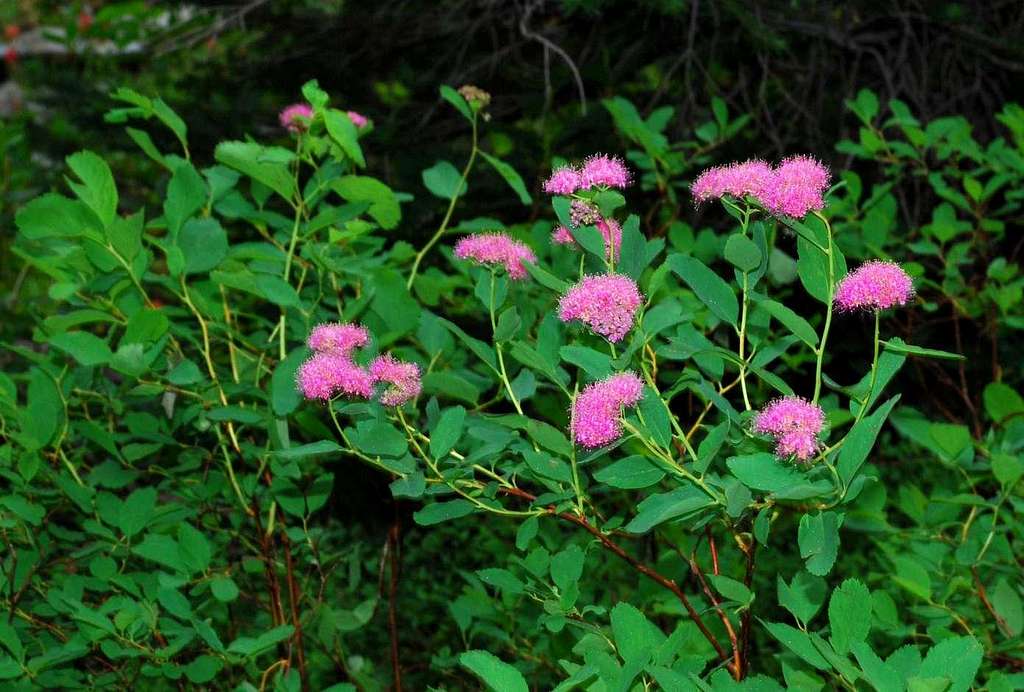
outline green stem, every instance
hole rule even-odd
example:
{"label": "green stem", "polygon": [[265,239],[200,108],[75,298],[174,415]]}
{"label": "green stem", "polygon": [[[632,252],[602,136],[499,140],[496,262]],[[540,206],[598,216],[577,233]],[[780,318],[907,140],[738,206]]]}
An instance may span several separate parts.
{"label": "green stem", "polygon": [[[503,356],[503,350],[501,344],[495,340],[495,348],[499,366],[499,375],[504,386],[518,414],[523,416],[523,411],[519,402],[514,393],[508,377]],[[492,328],[492,336],[496,331],[495,304],[495,284],[496,278],[495,273],[492,269],[490,283],[490,293],[489,308],[490,320]]]}
{"label": "green stem", "polygon": [[748,395],[746,379],[747,364],[745,356],[745,338],[748,310],[748,274],[743,271],[741,321],[739,331],[739,357],[741,362],[739,375],[742,395],[744,403],[745,410],[750,411],[752,409]]}
{"label": "green stem", "polygon": [[472,122],[472,146],[469,158],[464,168],[458,185],[453,195],[441,224],[433,236],[416,255],[407,284],[407,289],[411,290],[418,272],[420,264],[427,253],[439,240],[447,228],[452,216],[455,206],[464,187],[469,174],[473,166],[478,150],[478,134],[477,117],[474,110]]}
{"label": "green stem", "polygon": [[873,356],[868,390],[864,400],[854,420],[854,425],[863,418],[872,402],[876,387],[880,344],[880,312],[875,310],[874,319]]}
{"label": "green stem", "polygon": [[816,211],[815,214],[825,225],[827,237],[827,245],[825,252],[828,262],[828,282],[826,316],[816,355],[815,383],[813,399],[814,404],[818,402],[821,390],[823,361],[827,340],[831,326],[833,310],[833,303],[835,287],[835,265],[831,227],[827,219]]}

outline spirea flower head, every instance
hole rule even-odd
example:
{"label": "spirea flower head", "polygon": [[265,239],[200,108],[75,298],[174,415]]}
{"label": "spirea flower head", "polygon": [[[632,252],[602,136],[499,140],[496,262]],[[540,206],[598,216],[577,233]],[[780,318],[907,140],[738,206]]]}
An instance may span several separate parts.
{"label": "spirea flower head", "polygon": [[355,364],[349,356],[336,352],[317,352],[302,364],[297,372],[297,385],[303,396],[309,399],[318,399],[326,401],[339,394],[354,397],[369,398],[373,391],[373,379],[368,371]]}
{"label": "spirea flower head", "polygon": [[772,436],[776,443],[775,454],[781,458],[794,457],[801,461],[807,461],[815,454],[819,447],[819,437],[824,426],[825,414],[818,405],[796,396],[788,396],[774,400],[764,407],[754,418],[753,429],[755,433]]}
{"label": "spirea flower head", "polygon": [[774,171],[768,163],[762,160],[756,159],[748,161],[710,168],[702,173],[693,183],[692,192],[697,203],[712,199],[717,199],[727,195],[739,198],[748,196],[763,199],[774,184]]}
{"label": "spirea flower head", "polygon": [[643,396],[643,383],[634,372],[623,372],[589,385],[574,400],[571,412],[570,430],[575,442],[586,448],[596,448],[611,443],[620,437],[623,431],[621,421],[622,408],[635,406]]}
{"label": "spirea flower head", "polygon": [[365,127],[370,123],[367,117],[355,111],[346,111],[346,114],[349,119],[357,128],[361,129]]}
{"label": "spirea flower head", "polygon": [[454,255],[460,259],[469,259],[485,265],[500,265],[504,267],[510,278],[517,280],[526,278],[528,273],[523,263],[525,261],[535,263],[537,258],[528,246],[502,233],[481,233],[462,238],[455,246]]}
{"label": "spirea flower head", "polygon": [[572,201],[570,208],[570,223],[573,228],[577,228],[582,226],[595,225],[602,219],[599,208],[596,205],[586,201],[577,199]]}
{"label": "spirea flower head", "polygon": [[314,111],[310,105],[302,103],[297,103],[288,106],[281,111],[279,115],[280,124],[291,132],[296,133],[305,131],[308,127],[309,122],[314,116]]}
{"label": "spirea flower head", "polygon": [[348,356],[357,348],[365,347],[369,343],[370,335],[366,328],[360,325],[348,323],[325,323],[317,326],[310,333],[307,340],[309,348],[317,352],[334,352]]}
{"label": "spirea flower head", "polygon": [[835,303],[839,309],[848,311],[857,310],[878,311],[906,304],[911,300],[914,294],[913,282],[910,276],[897,263],[875,260],[863,264],[856,270],[846,275],[836,288]]}
{"label": "spirea flower head", "polygon": [[[595,225],[605,242],[606,254],[606,259],[610,257],[613,251],[616,260],[620,257],[622,241],[622,226],[614,219],[599,219]],[[555,244],[572,246],[578,248],[578,244],[572,234],[565,226],[559,225],[552,231],[551,242]]]}
{"label": "spirea flower head", "polygon": [[598,187],[611,188],[626,188],[630,183],[630,173],[626,166],[619,158],[606,155],[593,155],[584,161],[580,174],[582,181],[582,186],[586,188]]}
{"label": "spirea flower head", "polygon": [[378,397],[381,403],[388,406],[399,406],[416,397],[420,392],[422,387],[419,367],[415,364],[397,360],[390,354],[385,354],[378,357],[371,362],[369,370],[374,382],[383,382],[391,385]]}
{"label": "spirea flower head", "polygon": [[830,174],[827,168],[814,158],[802,155],[786,158],[775,168],[773,184],[762,202],[763,206],[774,214],[801,218],[811,211],[821,210],[824,206],[824,194],[830,183]]}
{"label": "spirea flower head", "polygon": [[544,182],[543,188],[545,193],[555,195],[571,195],[581,188],[582,182],[580,174],[576,169],[570,166],[564,166],[553,171],[552,175]]}
{"label": "spirea flower head", "polygon": [[611,342],[619,342],[633,326],[637,310],[642,302],[642,297],[636,283],[627,276],[615,274],[605,274],[585,277],[566,292],[559,301],[558,316],[564,322],[580,320],[594,332],[606,338]]}

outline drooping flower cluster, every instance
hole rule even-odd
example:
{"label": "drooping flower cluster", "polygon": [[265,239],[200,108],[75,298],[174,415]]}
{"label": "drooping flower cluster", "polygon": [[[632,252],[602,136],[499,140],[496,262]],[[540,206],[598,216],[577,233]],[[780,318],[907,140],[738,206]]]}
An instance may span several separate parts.
{"label": "drooping flower cluster", "polygon": [[913,298],[914,292],[912,279],[897,263],[875,260],[863,264],[856,270],[846,275],[836,288],[835,304],[840,310],[849,311],[859,310],[878,311],[907,304]]}
{"label": "drooping flower cluster", "polygon": [[612,156],[600,154],[591,156],[585,160],[581,166],[564,166],[556,169],[543,185],[544,191],[549,194],[568,196],[582,190],[597,188],[602,189],[614,188],[623,189],[631,183],[630,172],[621,159]]}
{"label": "drooping flower cluster", "polygon": [[285,107],[279,114],[279,123],[290,132],[295,133],[303,132],[308,128],[309,122],[314,116],[314,111],[310,105],[302,103],[297,103]]}
{"label": "drooping flower cluster", "polygon": [[776,444],[775,455],[781,458],[793,457],[801,461],[808,461],[820,449],[819,437],[824,426],[825,414],[818,405],[796,396],[788,396],[774,400],[764,407],[754,418],[753,429],[755,433],[768,435],[774,438]]}
{"label": "drooping flower cluster", "polygon": [[504,233],[481,233],[462,238],[455,244],[454,255],[460,259],[472,260],[485,265],[499,265],[504,267],[510,278],[517,280],[526,278],[528,274],[523,262],[537,263],[536,256],[529,247],[505,234]]}
{"label": "drooping flower cluster", "polygon": [[361,367],[354,359],[354,350],[367,346],[370,340],[369,332],[360,325],[345,323],[326,323],[313,328],[306,342],[314,353],[298,368],[296,379],[298,388],[305,398],[326,401],[340,395],[356,398],[370,399],[373,395],[375,384],[383,382],[389,385],[379,396],[379,401],[386,406],[398,406],[418,395],[421,389],[420,373],[417,365],[400,361],[388,354],[377,357],[368,368]]}
{"label": "drooping flower cluster", "polygon": [[621,340],[633,326],[637,310],[642,302],[642,296],[636,283],[627,276],[615,274],[605,274],[585,277],[566,292],[560,299],[558,313],[559,318],[564,322],[579,320],[589,327],[592,331],[606,338],[613,343]]}
{"label": "drooping flower cluster", "polygon": [[811,157],[802,155],[785,158],[774,168],[764,161],[757,159],[710,168],[701,173],[692,185],[692,193],[698,203],[727,196],[739,198],[751,197],[766,210],[775,215],[801,218],[811,211],[819,210],[824,207],[824,194],[829,185],[831,177],[829,170],[822,164]]}
{"label": "drooping flower cluster", "polygon": [[[622,235],[622,226],[613,218],[601,218],[594,224],[605,244],[606,254],[606,259],[610,258],[614,252],[614,257],[617,261],[621,255]],[[578,249],[579,245],[569,230],[565,226],[559,225],[552,231],[551,241],[556,244],[570,246]]]}
{"label": "drooping flower cluster", "polygon": [[634,373],[629,371],[613,375],[603,380],[588,385],[576,398],[572,406],[570,430],[575,442],[586,448],[597,448],[610,443],[619,438],[623,432],[621,418],[623,407],[634,407],[643,396],[643,381]]}

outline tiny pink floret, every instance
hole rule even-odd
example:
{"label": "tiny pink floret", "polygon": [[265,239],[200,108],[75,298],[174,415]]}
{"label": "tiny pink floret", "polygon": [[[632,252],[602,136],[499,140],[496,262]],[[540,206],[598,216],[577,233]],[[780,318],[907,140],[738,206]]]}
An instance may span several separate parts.
{"label": "tiny pink floret", "polygon": [[293,133],[297,133],[305,131],[308,127],[308,121],[312,120],[314,116],[314,111],[310,105],[302,103],[297,103],[288,106],[281,111],[279,115],[279,121],[281,125]]}
{"label": "tiny pink floret", "polygon": [[849,311],[859,310],[878,311],[908,304],[914,295],[913,280],[897,263],[875,260],[866,263],[847,275],[838,285],[835,297],[835,304],[840,310]]}
{"label": "tiny pink floret", "polygon": [[597,448],[610,443],[621,437],[623,432],[621,418],[623,407],[634,407],[643,396],[643,382],[634,372],[623,372],[589,385],[576,397],[572,407],[570,430],[575,442],[586,448]]}
{"label": "tiny pink floret", "polygon": [[454,253],[457,258],[465,260],[472,260],[485,265],[499,265],[504,267],[510,278],[517,280],[525,279],[528,275],[524,262],[536,263],[536,256],[528,246],[502,233],[482,233],[461,238],[455,245]]}
{"label": "tiny pink floret", "polygon": [[619,158],[606,155],[595,155],[586,159],[580,172],[583,187],[588,188],[598,187],[603,188],[625,188],[630,184],[631,178],[629,170]]}
{"label": "tiny pink floret", "polygon": [[383,382],[391,385],[378,397],[381,403],[388,406],[399,406],[416,397],[422,389],[420,370],[417,364],[397,360],[390,354],[385,354],[378,357],[371,362],[369,370],[374,382]]}
{"label": "tiny pink floret", "polygon": [[559,301],[558,316],[564,322],[580,320],[594,332],[606,338],[611,342],[618,342],[627,334],[634,324],[636,313],[643,300],[637,284],[628,276],[612,274],[583,277],[581,281],[570,288]]}
{"label": "tiny pink floret", "polygon": [[370,337],[368,330],[364,326],[348,323],[325,323],[317,326],[310,333],[307,340],[307,344],[311,350],[319,352],[332,351],[338,352],[344,355],[349,355],[357,348],[365,347],[369,343]]}
{"label": "tiny pink floret", "polygon": [[772,436],[776,442],[775,455],[781,458],[794,457],[801,461],[809,461],[820,447],[819,438],[824,426],[825,418],[824,412],[819,406],[800,397],[788,396],[774,400],[764,407],[754,418],[753,429],[755,433]]}
{"label": "tiny pink floret", "polygon": [[554,170],[551,176],[544,182],[543,189],[545,193],[555,195],[561,195],[566,196],[571,195],[581,188],[582,182],[580,173],[574,168],[570,166],[566,166]]}

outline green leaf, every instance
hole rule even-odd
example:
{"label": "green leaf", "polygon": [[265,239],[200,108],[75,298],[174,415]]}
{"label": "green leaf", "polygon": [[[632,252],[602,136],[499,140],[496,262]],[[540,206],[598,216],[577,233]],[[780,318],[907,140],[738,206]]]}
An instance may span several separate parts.
{"label": "green leaf", "polygon": [[81,331],[74,331],[58,334],[50,338],[49,343],[72,357],[83,366],[94,367],[108,364],[113,356],[112,351],[105,341],[90,333]]}
{"label": "green leaf", "polygon": [[524,261],[523,265],[535,280],[542,285],[559,293],[565,292],[570,286],[567,282],[559,278],[537,265]]}
{"label": "green leaf", "polygon": [[132,548],[132,552],[139,556],[170,568],[175,571],[187,574],[188,569],[179,556],[178,544],[173,538],[160,534],[148,533],[142,542]]}
{"label": "green leaf", "polygon": [[342,452],[343,448],[333,441],[329,440],[323,440],[292,447],[283,450],[279,450],[272,453],[275,457],[286,460],[298,460],[318,456]]}
{"label": "green leaf", "polygon": [[430,433],[430,453],[436,459],[440,459],[449,453],[461,437],[464,425],[466,412],[462,406],[454,406],[444,410]]}
{"label": "green leaf", "polygon": [[177,364],[167,375],[167,379],[172,385],[183,386],[197,383],[203,379],[203,375],[197,364],[190,360],[184,360]]}
{"label": "green leaf", "polygon": [[392,189],[384,183],[372,177],[348,175],[332,182],[330,186],[338,195],[350,202],[368,202],[370,206],[367,212],[382,228],[389,230],[395,228],[401,220],[401,208],[397,197]]}
{"label": "green leaf", "polygon": [[441,96],[452,105],[469,121],[473,122],[473,114],[469,105],[463,96],[450,86],[445,85],[441,85],[439,89]]}
{"label": "green leaf", "polygon": [[733,233],[727,241],[724,250],[724,258],[742,272],[748,273],[758,268],[762,260],[761,251],[755,243],[743,234]]}
{"label": "green leaf", "polygon": [[801,569],[794,577],[788,585],[781,576],[777,576],[777,595],[779,603],[791,613],[802,625],[806,626],[816,614],[824,603],[827,592],[827,585],[824,579]]}
{"label": "green leaf", "polygon": [[[831,301],[832,291],[829,284],[829,261],[827,255],[813,243],[823,248],[827,248],[829,244],[829,234],[823,223],[815,216],[808,216],[804,222],[791,221],[789,225],[798,231],[797,247],[798,251],[797,269],[799,278],[805,289],[811,296],[826,304]],[[847,272],[845,257],[833,242],[832,247],[832,278],[833,284],[841,279]]]}
{"label": "green leaf", "polygon": [[422,179],[424,184],[431,193],[440,198],[449,200],[465,194],[468,190],[468,186],[457,169],[450,162],[441,160],[431,167],[422,171]]}
{"label": "green leaf", "polygon": [[[444,318],[437,318],[439,323],[447,329],[477,356],[481,360],[497,373],[498,369],[496,356],[494,350],[487,344],[466,334],[461,328]],[[512,346],[512,354],[515,358],[516,347],[519,342],[514,342]]]}
{"label": "green leaf", "polygon": [[667,261],[674,272],[685,282],[716,317],[734,326],[738,323],[739,305],[736,296],[728,284],[699,260],[693,257],[672,254]]}
{"label": "green leaf", "polygon": [[903,354],[931,358],[950,360],[964,360],[967,358],[963,355],[940,350],[923,348],[904,343],[894,339],[892,340],[883,340],[882,343],[885,350]]}
{"label": "green leaf", "polygon": [[558,589],[563,593],[568,591],[577,584],[582,575],[585,558],[585,553],[578,545],[572,544],[551,557],[550,566],[551,577]]}
{"label": "green leaf", "polygon": [[868,682],[877,690],[903,690],[903,678],[894,667],[880,659],[866,642],[860,641],[852,644],[852,650]]}
{"label": "green leaf", "polygon": [[224,576],[214,578],[210,582],[210,588],[213,595],[218,601],[225,602],[232,602],[238,598],[240,591],[236,583],[230,577]]}
{"label": "green leaf", "polygon": [[946,692],[967,692],[974,681],[982,660],[984,649],[977,640],[969,636],[947,638],[930,648],[923,661],[918,676],[923,677],[940,677],[948,679],[951,683]]}
{"label": "green leaf", "polygon": [[774,318],[802,341],[812,348],[816,348],[818,341],[818,335],[810,324],[802,317],[786,306],[778,302],[757,294],[752,294],[756,304]]}
{"label": "green leaf", "polygon": [[643,613],[634,606],[625,602],[620,602],[611,610],[610,617],[613,636],[618,653],[626,663],[637,662],[644,666],[665,642],[666,637]]}
{"label": "green leaf", "polygon": [[1002,382],[991,382],[984,388],[983,399],[986,412],[994,422],[999,423],[1013,416],[1024,414],[1024,398],[1012,387]]}
{"label": "green leaf", "polygon": [[281,417],[287,416],[296,410],[303,400],[296,385],[296,376],[297,370],[309,353],[304,347],[299,347],[292,350],[286,357],[275,366],[271,384],[271,399],[272,409],[275,415]]}
{"label": "green leaf", "polygon": [[670,414],[660,396],[652,387],[644,386],[644,398],[639,402],[639,413],[643,418],[644,424],[652,439],[663,448],[671,449],[672,438]]}
{"label": "green leaf", "polygon": [[416,523],[422,526],[429,526],[443,522],[464,517],[474,512],[476,508],[472,503],[465,499],[457,499],[455,500],[431,504],[414,513],[413,517]]}
{"label": "green leaf", "polygon": [[514,667],[506,663],[487,651],[474,650],[462,653],[459,657],[460,664],[478,677],[494,692],[529,692],[529,688],[522,674]]}
{"label": "green leaf", "polygon": [[117,216],[107,229],[107,238],[109,243],[120,256],[129,263],[137,256],[142,249],[143,242],[142,238],[144,222],[144,216],[142,211],[128,217]]}
{"label": "green leaf", "polygon": [[101,229],[98,224],[98,220],[82,202],[52,193],[47,193],[30,200],[18,209],[15,218],[15,222],[21,234],[29,240],[37,240],[49,237],[78,237],[84,235],[99,240]]}
{"label": "green leaf", "polygon": [[597,380],[607,377],[612,371],[612,365],[610,356],[585,346],[570,345],[559,348],[559,354],[563,360],[579,367],[590,377]]}
{"label": "green leaf", "polygon": [[189,681],[196,684],[204,684],[213,680],[223,667],[223,662],[215,656],[205,654],[199,656],[184,667],[184,672]]}
{"label": "green leaf", "polygon": [[799,470],[794,466],[776,458],[772,453],[755,453],[727,458],[726,464],[731,472],[745,485],[751,489],[768,491],[775,493],[787,488],[807,483],[807,474]]}
{"label": "green leaf", "polygon": [[210,564],[212,556],[212,549],[204,534],[186,522],[179,525],[177,537],[182,561],[190,567],[193,572],[205,572]]}
{"label": "green leaf", "polygon": [[245,637],[239,637],[230,644],[228,648],[229,652],[249,657],[258,655],[268,650],[280,642],[290,638],[294,632],[294,627],[290,625],[281,625],[271,629],[255,638]]}
{"label": "green leaf", "polygon": [[750,604],[754,599],[754,595],[748,587],[741,582],[723,575],[708,574],[707,578],[715,588],[716,591],[724,597],[732,601],[742,604]]}
{"label": "green leaf", "polygon": [[812,666],[820,670],[830,670],[831,667],[818,651],[809,637],[805,632],[783,623],[773,623],[759,619],[772,636],[800,658]]}
{"label": "green leaf", "polygon": [[811,573],[822,577],[829,573],[837,557],[839,545],[839,516],[834,512],[826,511],[815,514],[806,514],[801,517],[798,532],[798,541],[801,557],[805,559],[806,569]]}
{"label": "green leaf", "polygon": [[44,447],[50,442],[64,418],[64,406],[61,395],[52,378],[39,368],[31,368],[27,393],[27,405],[19,414],[22,430],[31,441],[26,444],[28,452],[35,451]]}
{"label": "green leaf", "polygon": [[696,512],[710,505],[712,501],[704,492],[693,486],[684,486],[669,492],[650,495],[637,506],[638,514],[626,525],[625,530],[632,533],[645,533],[661,523]]}
{"label": "green leaf", "polygon": [[480,151],[480,155],[496,170],[517,195],[522,204],[527,205],[532,204],[532,199],[528,192],[522,179],[512,166],[498,158],[490,155],[484,152]]}
{"label": "green leaf", "polygon": [[126,537],[130,538],[138,533],[148,525],[154,513],[157,494],[154,488],[149,487],[136,490],[124,501],[121,507],[118,519],[118,527]]}
{"label": "green leaf", "polygon": [[75,193],[96,215],[104,227],[109,227],[117,214],[118,194],[110,168],[102,158],[93,152],[86,150],[71,155],[66,158],[67,164],[82,182],[78,183],[69,180],[68,183]]}
{"label": "green leaf", "polygon": [[496,568],[481,569],[476,572],[477,576],[485,583],[501,589],[507,593],[514,595],[525,592],[525,586],[517,577],[507,570]]}
{"label": "green leaf", "polygon": [[863,583],[855,579],[847,579],[833,591],[828,608],[828,614],[831,632],[831,642],[836,652],[844,656],[849,652],[853,644],[866,641],[871,625],[872,602],[870,593]]}
{"label": "green leaf", "polygon": [[278,275],[260,273],[255,276],[255,285],[261,295],[275,305],[286,307],[301,308],[301,299],[293,286]]}
{"label": "green leaf", "polygon": [[1014,637],[1020,634],[1024,628],[1024,605],[1015,587],[1005,578],[1001,578],[991,592],[991,602],[995,611],[1002,620],[1009,634]]}
{"label": "green leaf", "polygon": [[904,555],[899,555],[892,559],[897,570],[893,580],[908,591],[924,600],[930,600],[932,591],[931,579],[927,570],[914,558]]}
{"label": "green leaf", "polygon": [[638,489],[648,487],[660,481],[665,476],[665,472],[652,463],[648,458],[640,455],[633,455],[617,461],[594,473],[593,477],[597,481],[616,488],[629,489]]}
{"label": "green leaf", "polygon": [[217,267],[226,257],[228,250],[228,243],[227,234],[216,219],[211,218],[197,219],[192,218],[185,222],[177,238],[177,245],[184,257],[184,266],[183,270],[185,274],[197,274],[207,272]]}
{"label": "green leaf", "polygon": [[209,194],[206,183],[190,162],[181,162],[176,165],[171,179],[168,185],[167,192],[163,207],[169,235],[172,239],[175,238],[186,221],[206,206]]}
{"label": "green leaf", "polygon": [[215,157],[217,161],[237,170],[269,188],[290,202],[295,197],[296,187],[295,179],[288,165],[295,157],[290,151],[275,147],[265,147],[255,143],[236,141],[227,141],[219,144],[215,150]]}
{"label": "green leaf", "polygon": [[900,399],[900,394],[891,398],[883,404],[873,413],[855,424],[849,432],[839,453],[836,469],[844,483],[848,487],[868,457],[880,431],[893,408]]}
{"label": "green leaf", "polygon": [[358,129],[345,112],[329,109],[324,111],[324,120],[327,131],[332,140],[336,142],[350,159],[360,167],[365,167],[366,163],[358,139]]}

